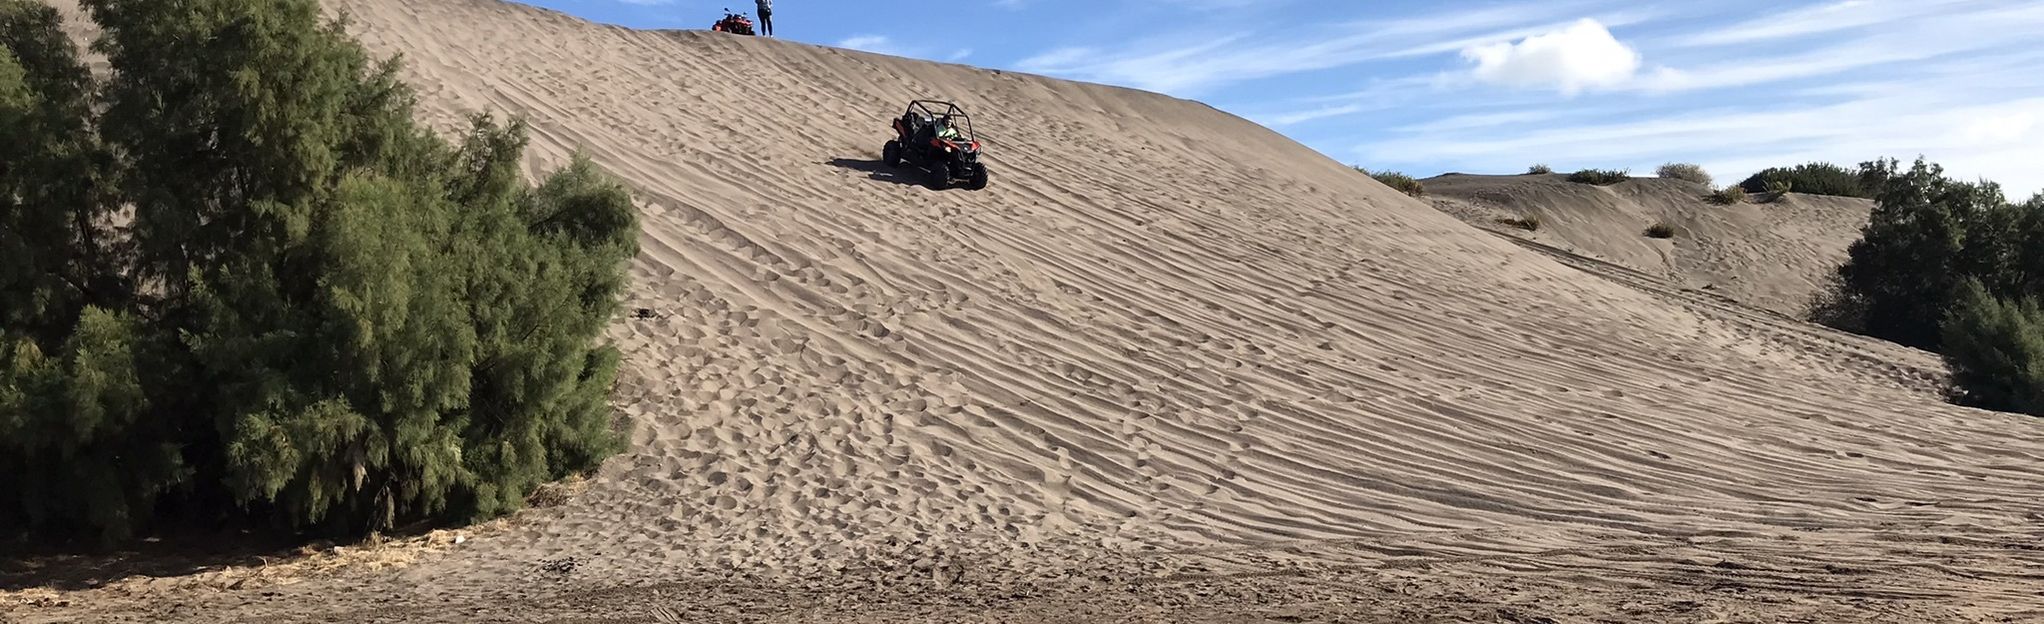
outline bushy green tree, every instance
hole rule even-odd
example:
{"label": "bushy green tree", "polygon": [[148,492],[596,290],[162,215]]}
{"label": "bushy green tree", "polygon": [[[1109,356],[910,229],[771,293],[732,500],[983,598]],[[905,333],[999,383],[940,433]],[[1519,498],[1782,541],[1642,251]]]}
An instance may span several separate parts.
{"label": "bushy green tree", "polygon": [[140,370],[146,370],[144,338],[133,315],[122,311],[132,303],[118,269],[118,249],[106,220],[117,200],[110,182],[111,159],[91,129],[91,79],[62,30],[61,18],[52,7],[23,0],[0,0],[0,137],[0,224],[0,343],[0,474],[0,525],[43,525],[78,519],[118,535],[150,513],[152,498],[178,484],[186,473],[177,453],[176,426],[151,416]]}
{"label": "bushy green tree", "polygon": [[1968,279],[1959,289],[1950,318],[1943,325],[1944,358],[1951,370],[1958,401],[1982,408],[2044,416],[2044,311],[2033,297],[2006,301],[1995,297],[1979,281]]}
{"label": "bushy green tree", "polygon": [[2034,235],[2035,215],[2006,202],[1997,185],[1990,182],[1970,183],[1947,178],[1939,166],[1919,159],[1905,171],[1893,159],[1868,164],[1869,179],[1882,180],[1876,208],[1858,241],[1848,248],[1848,261],[1838,270],[1844,287],[1863,309],[1861,324],[1868,334],[1915,347],[1936,350],[1940,342],[1940,327],[1963,279],[1979,279],[1995,296],[2019,296],[2044,277],[2034,272],[2034,245],[2044,241]]}
{"label": "bushy green tree", "polygon": [[103,220],[115,205],[108,184],[109,155],[99,146],[89,126],[91,77],[63,32],[60,15],[52,8],[30,0],[0,0],[0,137],[0,207],[0,287],[0,328],[32,337],[46,350],[55,349],[57,340],[71,329],[81,308],[92,301],[118,302],[124,295],[114,270],[116,260],[105,246]]}
{"label": "bushy green tree", "polygon": [[498,131],[481,118],[462,153],[460,170],[478,172],[465,195],[471,198],[464,225],[481,241],[497,241],[465,257],[478,344],[473,410],[463,436],[472,450],[464,456],[468,470],[494,477],[475,488],[467,500],[467,514],[486,515],[514,507],[533,486],[588,465],[616,450],[619,441],[610,432],[606,400],[619,356],[612,348],[589,349],[586,345],[607,320],[624,285],[617,263],[635,253],[634,214],[627,191],[580,157],[534,191],[514,191],[516,171],[504,157],[524,149],[522,124]]}
{"label": "bushy green tree", "polygon": [[2004,281],[2007,210],[1998,185],[1956,181],[1944,176],[1944,168],[1919,160],[1905,171],[1891,160],[1873,165],[1884,181],[1871,218],[1848,250],[1848,261],[1838,269],[1846,287],[1866,304],[1866,334],[1927,350],[1936,350],[1942,321],[1963,277],[1980,275],[1993,285]]}
{"label": "bushy green tree", "polygon": [[[592,465],[618,448],[606,405],[618,354],[598,340],[624,282],[622,263],[636,253],[636,217],[628,192],[581,157],[534,189],[519,176],[525,128],[480,117],[460,147],[450,146],[413,123],[413,99],[392,62],[375,63],[309,0],[83,0],[104,33],[96,45],[114,69],[96,118],[91,77],[78,67],[46,7],[0,0],[8,54],[0,57],[0,125],[27,140],[5,147],[3,247],[32,261],[0,269],[0,315],[0,465],[25,478],[0,486],[0,512],[42,527],[71,522],[117,537],[145,522],[166,501],[188,512],[352,533],[424,518],[471,519],[511,510],[537,484]],[[116,238],[99,225],[108,205],[133,206],[133,230]]]}

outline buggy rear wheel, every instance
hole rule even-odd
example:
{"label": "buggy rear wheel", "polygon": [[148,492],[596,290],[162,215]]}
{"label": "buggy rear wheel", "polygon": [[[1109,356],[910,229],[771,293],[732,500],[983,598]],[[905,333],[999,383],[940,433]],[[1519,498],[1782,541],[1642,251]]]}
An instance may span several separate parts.
{"label": "buggy rear wheel", "polygon": [[890,167],[899,167],[901,164],[902,148],[899,142],[895,140],[890,140],[883,146],[883,162]]}

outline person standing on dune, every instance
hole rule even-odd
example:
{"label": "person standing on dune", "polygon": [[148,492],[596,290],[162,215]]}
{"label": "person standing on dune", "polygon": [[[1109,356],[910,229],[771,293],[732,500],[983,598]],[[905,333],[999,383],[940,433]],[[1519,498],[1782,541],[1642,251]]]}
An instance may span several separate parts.
{"label": "person standing on dune", "polygon": [[757,12],[759,18],[761,29],[760,34],[767,36],[772,36],[772,4],[771,0],[756,0]]}

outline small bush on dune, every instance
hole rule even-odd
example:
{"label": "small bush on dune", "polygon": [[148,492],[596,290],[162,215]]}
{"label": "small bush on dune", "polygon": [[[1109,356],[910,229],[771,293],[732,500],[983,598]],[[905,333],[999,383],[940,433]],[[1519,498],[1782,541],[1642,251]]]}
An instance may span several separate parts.
{"label": "small bush on dune", "polygon": [[1535,164],[1529,167],[1527,171],[1527,175],[1542,175],[1554,173],[1553,172],[1552,168],[1543,163],[1541,164]]}
{"label": "small bush on dune", "polygon": [[1569,182],[1597,185],[1611,185],[1631,179],[1627,170],[1609,170],[1583,169],[1570,174],[1568,178]]}
{"label": "small bush on dune", "polygon": [[1667,239],[1674,237],[1675,231],[1673,227],[1665,223],[1656,223],[1646,229],[1644,233],[1647,237],[1659,239]]}
{"label": "small bush on dune", "polygon": [[1746,201],[1747,195],[1741,187],[1735,185],[1720,189],[1711,193],[1707,198],[1711,203],[1721,205],[1734,205]]}
{"label": "small bush on dune", "polygon": [[1771,180],[1766,182],[1767,193],[1769,197],[1769,202],[1778,201],[1786,197],[1794,188],[1793,181],[1786,179]]}
{"label": "small bush on dune", "polygon": [[1422,183],[1418,180],[1400,172],[1371,172],[1361,167],[1356,167],[1357,171],[1370,176],[1380,182],[1400,192],[1416,198],[1424,196],[1425,191]]}
{"label": "small bush on dune", "polygon": [[1712,178],[1701,166],[1688,163],[1667,163],[1657,169],[1657,177],[1674,179],[1692,182],[1708,186],[1712,183]]}

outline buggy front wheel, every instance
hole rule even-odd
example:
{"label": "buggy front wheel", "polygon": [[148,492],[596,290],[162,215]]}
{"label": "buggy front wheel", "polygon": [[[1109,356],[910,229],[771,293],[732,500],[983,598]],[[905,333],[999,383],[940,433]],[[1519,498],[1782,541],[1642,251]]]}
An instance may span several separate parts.
{"label": "buggy front wheel", "polygon": [[978,166],[966,184],[966,188],[970,190],[981,190],[985,188],[988,182],[988,174],[987,169],[983,166]]}
{"label": "buggy front wheel", "polygon": [[900,167],[902,158],[902,148],[899,142],[895,140],[890,140],[883,146],[883,162],[890,167]]}

